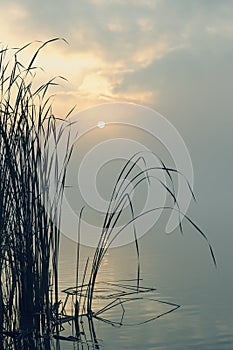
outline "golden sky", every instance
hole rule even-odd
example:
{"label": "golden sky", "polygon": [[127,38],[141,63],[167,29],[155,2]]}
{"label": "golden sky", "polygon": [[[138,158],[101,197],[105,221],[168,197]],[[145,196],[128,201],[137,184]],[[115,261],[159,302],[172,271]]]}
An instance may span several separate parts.
{"label": "golden sky", "polygon": [[[233,25],[233,1],[213,0],[127,0],[79,0],[39,1],[23,0],[19,1],[0,0],[1,14],[0,29],[2,46],[19,47],[29,42],[39,40],[44,41],[56,37],[63,37],[70,43],[59,42],[53,43],[44,49],[36,63],[45,69],[44,77],[57,76],[61,75],[67,78],[68,82],[61,81],[61,86],[55,90],[56,94],[55,104],[57,113],[65,113],[76,104],[79,110],[102,102],[121,101],[128,101],[156,108],[161,108],[170,101],[177,99],[189,88],[192,81],[194,90],[211,80],[213,72],[222,77],[230,63],[230,53],[232,53]],[[28,50],[23,59],[29,59],[32,51]],[[36,42],[31,48],[36,49]]]}

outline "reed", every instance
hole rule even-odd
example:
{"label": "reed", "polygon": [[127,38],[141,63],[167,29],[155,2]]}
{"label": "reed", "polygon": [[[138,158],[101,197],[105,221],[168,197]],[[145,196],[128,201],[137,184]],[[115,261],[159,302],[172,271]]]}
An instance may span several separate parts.
{"label": "reed", "polygon": [[[171,212],[173,210],[177,212],[179,220],[178,223],[180,231],[183,234],[182,218],[190,224],[194,229],[207,243],[212,260],[215,266],[217,265],[214,253],[211,245],[205,233],[201,230],[199,226],[184,213],[182,213],[177,199],[175,187],[175,177],[180,176],[184,176],[176,169],[171,167],[167,167],[160,158],[160,165],[153,167],[147,166],[146,152],[139,152],[131,157],[125,164],[118,176],[109,201],[109,206],[104,219],[101,234],[91,264],[89,277],[82,279],[81,290],[86,285],[86,293],[79,293],[83,295],[83,311],[86,310],[87,315],[91,317],[100,313],[97,309],[97,313],[92,310],[93,300],[98,289],[98,285],[97,281],[103,259],[114,242],[120,235],[125,234],[126,229],[131,228],[133,232],[133,238],[137,259],[135,286],[131,286],[134,291],[141,292],[140,285],[140,250],[137,229],[137,221],[141,218],[158,212],[165,211]],[[171,205],[166,205],[158,207],[154,207],[140,213],[136,214],[134,206],[133,193],[138,190],[141,185],[146,182],[148,186],[148,190],[150,190],[151,182],[155,180],[158,182],[170,198]],[[130,208],[130,216],[125,224],[119,228],[117,228],[126,207]],[[196,199],[186,178],[185,180],[188,187],[194,200]],[[157,172],[162,172],[165,177],[163,182]],[[79,229],[78,238],[81,234],[79,225]],[[80,220],[83,212],[83,208],[80,214]],[[78,258],[80,248],[78,244]]]}
{"label": "reed", "polygon": [[[6,48],[0,49],[0,274],[1,278],[0,293],[0,338],[2,342],[5,335],[17,336],[34,332],[41,334],[49,334],[53,325],[53,310],[58,302],[58,281],[59,225],[60,209],[60,203],[62,198],[67,164],[72,151],[72,146],[64,157],[64,165],[60,173],[55,173],[57,186],[56,197],[51,204],[48,199],[48,189],[50,185],[50,173],[57,165],[56,147],[49,157],[48,142],[52,137],[55,145],[59,142],[60,135],[56,135],[57,121],[53,115],[48,91],[51,85],[57,84],[54,78],[38,87],[34,87],[34,83],[37,72],[35,61],[42,48],[49,43],[59,39],[54,39],[42,44],[35,53],[27,66],[23,65],[18,58],[22,49],[13,51]],[[54,311],[56,315],[58,318],[58,311]],[[45,211],[45,202],[48,206]]]}

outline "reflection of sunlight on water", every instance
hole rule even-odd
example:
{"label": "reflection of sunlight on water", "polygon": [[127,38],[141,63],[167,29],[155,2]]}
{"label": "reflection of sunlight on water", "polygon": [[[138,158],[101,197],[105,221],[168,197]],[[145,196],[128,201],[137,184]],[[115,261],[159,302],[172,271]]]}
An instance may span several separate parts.
{"label": "reflection of sunlight on water", "polygon": [[[120,248],[110,249],[103,258],[99,272],[97,276],[97,282],[113,282],[124,279],[135,279],[137,276],[137,262],[136,257],[135,248],[133,245]],[[59,298],[64,302],[66,294],[61,292],[63,290],[76,285],[76,253],[77,245],[62,235],[61,240],[60,258],[59,271],[59,287],[60,293]],[[83,280],[83,272],[88,257],[90,257],[90,262],[89,262],[86,283],[90,272],[92,261],[94,253],[94,249],[89,248],[82,246],[81,249],[79,275],[79,285],[81,285]],[[95,299],[93,303],[93,311],[96,311],[103,307],[107,304],[106,300]],[[67,305],[67,310],[68,314],[72,314],[72,308],[71,297],[70,301]],[[109,314],[115,315],[115,312],[120,312],[120,308],[117,308]]]}
{"label": "reflection of sunlight on water", "polygon": [[[115,328],[96,320],[95,324],[98,338],[103,340],[103,344],[106,349],[116,350],[120,348],[139,350],[143,349],[172,350],[200,349],[211,350],[232,350],[233,338],[233,331],[232,306],[227,305],[223,308],[218,299],[225,293],[220,294],[220,287],[213,288],[215,279],[211,264],[207,265],[205,270],[208,275],[208,283],[203,283],[202,272],[199,267],[205,264],[196,260],[194,265],[187,264],[188,259],[183,257],[184,250],[188,250],[192,254],[185,245],[185,241],[172,236],[168,240],[167,236],[157,234],[156,236],[150,234],[140,239],[141,255],[141,268],[143,280],[140,286],[155,287],[158,293],[153,294],[153,298],[181,304],[181,308],[176,311],[144,325],[129,327]],[[136,276],[137,262],[134,245],[128,245],[123,247],[110,249],[103,260],[98,277],[98,281],[113,281],[121,279],[134,279]],[[60,265],[60,290],[75,285],[76,257],[76,244],[62,236],[61,240]],[[142,321],[168,309],[167,305],[163,305],[146,300],[129,302],[126,306],[125,322],[133,324]],[[80,262],[80,281],[81,279],[87,256],[93,257],[94,249],[82,247],[83,255]],[[120,318],[122,311],[120,307],[110,310],[101,316],[117,322]],[[102,308],[107,304],[107,300],[100,300],[96,299],[94,303],[94,310]],[[66,350],[71,345],[62,344],[62,349]],[[145,298],[152,298],[148,294]],[[204,296],[208,291],[208,297]],[[61,292],[60,297],[64,297]],[[156,233],[161,231],[157,229]]]}

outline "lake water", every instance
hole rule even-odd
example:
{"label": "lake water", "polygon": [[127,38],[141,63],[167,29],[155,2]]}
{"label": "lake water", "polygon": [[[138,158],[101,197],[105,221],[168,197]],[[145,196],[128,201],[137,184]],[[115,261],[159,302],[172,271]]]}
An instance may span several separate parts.
{"label": "lake water", "polygon": [[[183,237],[176,231],[173,235],[167,236],[153,229],[140,240],[142,286],[155,287],[156,292],[144,296],[144,299],[136,302],[128,303],[124,321],[133,325],[117,328],[98,320],[94,320],[94,326],[99,345],[105,349],[152,349],[165,350],[200,349],[223,350],[232,349],[233,339],[233,312],[232,293],[233,289],[230,266],[224,256],[219,256],[219,264],[217,270],[213,264],[205,242],[196,234],[194,230],[187,226]],[[115,281],[121,279],[132,279],[136,277],[136,257],[134,245],[129,245],[117,248],[110,249],[102,264],[98,280],[105,281]],[[75,243],[63,236],[61,240],[60,271],[60,289],[75,285],[75,261],[76,247]],[[152,301],[149,299],[157,299],[179,304],[180,308],[151,322],[140,325],[137,324],[166,311],[169,307]],[[88,349],[92,347],[89,342],[83,344],[67,342],[61,342],[60,349]],[[113,308],[101,316],[109,320],[119,320],[119,308]],[[82,266],[87,255],[92,255],[93,250],[83,246],[81,264]],[[88,339],[88,325],[84,326]]]}
{"label": "lake water", "polygon": [[[218,263],[216,269],[211,258],[206,241],[189,225],[184,222],[184,236],[177,230],[170,235],[164,234],[167,221],[160,221],[144,235],[140,239],[141,286],[157,288],[153,294],[144,295],[144,299],[130,302],[126,306],[124,321],[131,326],[113,327],[107,323],[94,319],[94,327],[99,346],[109,350],[126,349],[183,350],[189,349],[208,350],[227,350],[233,348],[233,307],[232,298],[233,294],[232,257],[233,238],[232,233],[232,170],[225,159],[232,159],[231,147],[226,148],[216,143],[216,132],[209,133],[208,137],[214,137],[211,148],[205,138],[203,142],[199,143],[196,135],[192,136],[190,131],[191,154],[195,172],[195,192],[198,198],[198,203],[189,207],[188,215],[197,222],[207,235],[214,249]],[[149,134],[129,126],[115,126],[89,132],[80,138],[78,145],[74,150],[74,159],[67,174],[67,184],[71,187],[66,190],[66,196],[75,213],[79,213],[82,206],[87,204],[79,191],[84,189],[90,197],[96,186],[103,199],[108,201],[117,175],[122,167],[122,159],[129,159],[128,155],[109,161],[105,160],[101,162],[101,157],[108,151],[112,157],[117,147],[112,143],[112,150],[104,144],[105,140],[129,137],[138,141],[160,156],[166,164],[173,164],[166,150]],[[134,244],[128,244],[121,247],[110,249],[103,261],[99,273],[98,280],[103,282],[137,278],[137,262]],[[60,290],[75,285],[76,244],[62,235],[60,258]],[[82,189],[77,183],[78,167],[90,149],[96,150],[95,145],[105,145],[97,156],[89,159],[89,171],[84,171],[84,184]],[[60,349],[92,349],[88,325],[83,324],[87,339],[82,343],[61,342]],[[87,208],[85,219],[92,225],[101,225],[95,212],[106,211],[98,196],[95,210]],[[137,325],[166,311],[170,308],[166,304],[150,301],[154,299],[180,305],[176,310],[148,323]],[[119,320],[121,313],[118,308],[113,308],[100,316],[110,321]],[[82,273],[87,256],[93,256],[93,249],[83,246],[81,250],[80,271]],[[140,212],[140,205],[146,201],[143,195],[146,189],[142,187],[139,191],[139,197],[135,197]],[[211,171],[209,161],[218,154],[217,166]],[[101,163],[95,173],[92,167],[95,158]],[[95,305],[94,311],[101,307],[101,303]],[[88,176],[93,173],[97,176],[93,179]],[[229,169],[224,172],[227,163]],[[89,233],[84,229],[83,235]],[[228,158],[224,155],[228,150]],[[158,193],[156,188],[154,199]],[[123,147],[122,154],[127,147]]]}

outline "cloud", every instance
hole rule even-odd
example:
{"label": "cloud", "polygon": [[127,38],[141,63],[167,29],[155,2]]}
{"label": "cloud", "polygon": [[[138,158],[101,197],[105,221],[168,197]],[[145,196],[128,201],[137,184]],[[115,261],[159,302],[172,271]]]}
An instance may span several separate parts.
{"label": "cloud", "polygon": [[[24,0],[24,7],[28,14],[26,20],[18,18],[18,28],[24,28],[17,35],[22,40],[48,39],[52,36],[57,36],[66,37],[70,43],[73,51],[86,52],[94,52],[98,55],[104,57],[105,61],[126,60],[130,60],[133,54],[158,44],[161,40],[161,37],[172,35],[168,25],[165,32],[159,14],[162,9],[153,8],[151,1],[111,1],[101,6],[95,3],[86,1],[69,1],[69,7],[64,0],[57,1],[55,7],[52,1],[42,2]],[[9,8],[15,8],[17,13],[20,5],[10,2],[5,5],[4,12],[9,13]],[[8,26],[11,27],[11,16],[8,16]],[[126,12],[130,16],[125,16]]]}
{"label": "cloud", "polygon": [[[163,85],[167,78],[171,82],[179,67],[181,71],[187,69],[180,64],[194,65],[190,70],[190,79],[195,77],[195,65],[192,57],[199,56],[200,60],[205,62],[206,58],[211,58],[210,51],[214,56],[221,51],[223,55],[229,51],[230,40],[233,34],[231,22],[233,11],[233,3],[229,1],[208,0],[204,1],[200,0],[131,0],[127,1],[119,0],[89,0],[71,1],[59,0],[55,3],[50,0],[45,2],[24,0],[23,4],[15,1],[7,0],[2,0],[1,8],[5,15],[2,20],[2,41],[13,46],[18,46],[37,39],[44,40],[59,36],[64,37],[69,41],[69,46],[62,43],[53,44],[45,49],[39,58],[40,63],[50,75],[62,74],[68,78],[69,82],[60,92],[63,97],[72,102],[78,96],[93,103],[108,99],[139,100],[146,104],[156,104],[165,94]],[[183,85],[188,82],[184,78]]]}
{"label": "cloud", "polygon": [[1,19],[1,37],[0,39],[3,44],[8,45],[17,45],[17,40],[19,37],[23,37],[25,36],[26,26],[24,26],[24,24],[29,16],[29,13],[26,7],[23,6],[16,3],[7,3],[3,2],[1,5],[1,12],[5,14],[3,15]]}

